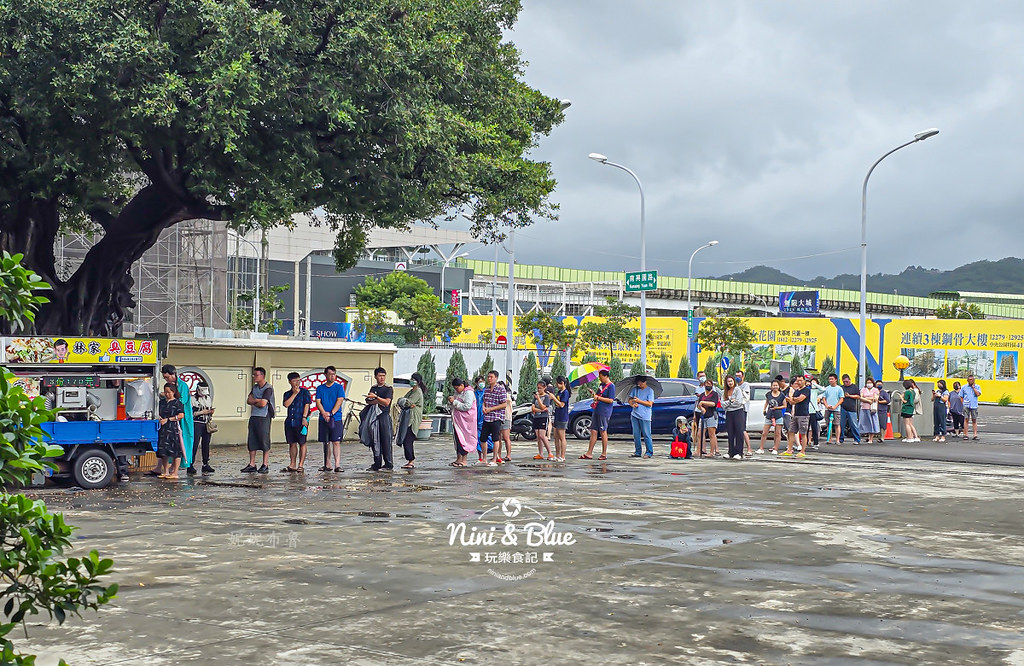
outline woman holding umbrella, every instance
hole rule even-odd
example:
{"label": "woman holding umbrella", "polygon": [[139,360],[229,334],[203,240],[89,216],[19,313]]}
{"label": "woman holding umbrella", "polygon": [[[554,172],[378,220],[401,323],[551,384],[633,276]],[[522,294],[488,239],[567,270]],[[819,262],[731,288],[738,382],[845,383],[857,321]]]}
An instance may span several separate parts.
{"label": "woman holding umbrella", "polygon": [[[631,424],[635,447],[634,458],[653,458],[653,446],[651,434],[652,418],[652,409],[655,398],[654,389],[648,386],[648,379],[644,374],[630,378],[634,385],[628,390],[628,403],[632,409],[631,416]],[[641,446],[641,438],[647,450],[642,453]]]}

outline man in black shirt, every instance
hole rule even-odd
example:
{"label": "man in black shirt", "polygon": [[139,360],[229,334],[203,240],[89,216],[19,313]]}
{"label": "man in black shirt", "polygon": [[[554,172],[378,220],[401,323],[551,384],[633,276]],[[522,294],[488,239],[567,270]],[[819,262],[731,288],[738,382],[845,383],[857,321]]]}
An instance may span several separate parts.
{"label": "man in black shirt", "polygon": [[[390,408],[393,397],[393,387],[385,385],[386,377],[386,370],[379,366],[374,372],[376,383],[370,390],[366,397],[367,408],[361,412],[361,425],[363,418],[373,419],[367,423],[367,430],[363,436],[363,443],[370,447],[373,455],[373,464],[367,471],[393,470],[392,445],[392,425],[390,413]],[[376,413],[375,407],[379,407],[381,411]]]}
{"label": "man in black shirt", "polygon": [[787,451],[780,455],[793,456],[794,442],[802,446],[797,456],[803,458],[808,445],[809,410],[811,398],[811,389],[806,384],[804,378],[798,376],[794,381],[787,394],[786,402],[793,411],[792,423],[794,427],[789,433]]}
{"label": "man in black shirt", "polygon": [[848,423],[851,435],[855,443],[860,444],[859,423],[859,388],[851,383],[851,377],[847,374],[843,374],[842,380],[844,396],[841,406],[841,412],[839,438],[840,445],[844,440],[844,434]]}

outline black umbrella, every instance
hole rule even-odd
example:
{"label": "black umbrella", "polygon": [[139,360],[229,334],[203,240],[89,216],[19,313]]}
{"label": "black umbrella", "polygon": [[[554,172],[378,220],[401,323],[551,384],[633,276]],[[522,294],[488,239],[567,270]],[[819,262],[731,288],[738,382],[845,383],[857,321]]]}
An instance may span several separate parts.
{"label": "black umbrella", "polygon": [[663,388],[659,381],[653,377],[644,375],[635,375],[627,377],[615,382],[616,394],[616,398],[622,402],[626,402],[629,396],[629,392],[637,385],[637,381],[640,377],[646,379],[648,387],[654,390],[655,399],[659,397],[663,394]]}

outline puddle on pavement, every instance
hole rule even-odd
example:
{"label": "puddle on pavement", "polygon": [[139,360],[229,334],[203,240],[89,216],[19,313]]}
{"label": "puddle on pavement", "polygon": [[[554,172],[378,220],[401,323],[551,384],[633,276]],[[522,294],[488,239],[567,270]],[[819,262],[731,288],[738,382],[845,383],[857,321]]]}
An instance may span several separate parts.
{"label": "puddle on pavement", "polygon": [[[364,517],[379,518],[390,518],[391,514],[387,512],[373,511],[359,511],[356,515]],[[375,522],[373,521],[365,521],[368,522]],[[379,522],[384,522],[382,521],[376,521]]]}

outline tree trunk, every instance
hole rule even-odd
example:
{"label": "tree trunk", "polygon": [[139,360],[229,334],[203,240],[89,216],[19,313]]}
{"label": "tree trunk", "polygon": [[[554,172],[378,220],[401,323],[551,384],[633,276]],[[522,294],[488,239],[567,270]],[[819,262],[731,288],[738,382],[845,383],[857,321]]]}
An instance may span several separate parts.
{"label": "tree trunk", "polygon": [[[162,231],[176,223],[193,217],[182,204],[165,196],[151,184],[139,192],[105,228],[103,238],[90,249],[78,270],[64,283],[57,278],[54,264],[53,245],[57,226],[49,237],[40,232],[42,225],[33,233],[19,233],[18,229],[3,228],[3,248],[21,246],[18,250],[26,254],[25,265],[38,273],[51,284],[50,302],[39,309],[33,331],[38,334],[94,336],[115,336],[120,334],[127,309],[136,306],[132,295],[133,279],[130,273],[131,265],[154,245]],[[56,219],[56,206],[52,215]]]}

